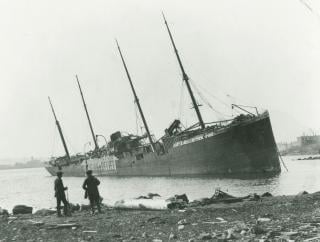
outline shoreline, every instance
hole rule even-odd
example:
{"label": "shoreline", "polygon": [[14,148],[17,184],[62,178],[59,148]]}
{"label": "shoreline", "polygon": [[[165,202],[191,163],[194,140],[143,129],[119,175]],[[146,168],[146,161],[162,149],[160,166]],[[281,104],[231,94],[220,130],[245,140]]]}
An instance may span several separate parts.
{"label": "shoreline", "polygon": [[312,194],[301,194],[293,196],[285,196],[265,197],[252,201],[244,201],[229,203],[217,203],[201,206],[188,206],[183,209],[152,210],[138,209],[118,209],[107,207],[103,207],[104,214],[90,215],[89,211],[78,211],[73,213],[71,217],[58,217],[54,214],[46,215],[28,214],[24,215],[0,216],[0,241],[104,241],[200,241],[207,240],[211,241],[240,240],[252,241],[259,239],[266,241],[274,239],[283,239],[304,240],[320,236],[320,191]]}

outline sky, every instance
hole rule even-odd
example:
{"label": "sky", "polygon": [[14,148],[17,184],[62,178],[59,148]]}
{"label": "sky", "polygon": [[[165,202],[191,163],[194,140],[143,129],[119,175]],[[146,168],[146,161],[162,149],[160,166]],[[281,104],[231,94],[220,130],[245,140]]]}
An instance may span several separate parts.
{"label": "sky", "polygon": [[[137,117],[133,96],[116,47],[115,38],[119,41],[150,129],[158,139],[174,119],[180,118],[184,125],[191,125],[197,120],[189,97],[161,15],[164,11],[187,73],[190,77],[205,122],[227,119],[236,114],[231,108],[232,103],[255,106],[262,110],[269,110],[274,134],[277,142],[292,141],[304,133],[320,132],[319,91],[320,59],[320,3],[314,0],[304,0],[312,7],[313,12],[297,0],[151,0],[71,0],[67,1],[31,0],[0,0],[0,158],[29,157],[47,157],[64,154],[47,98],[51,98],[64,133],[71,153],[84,152],[90,148],[91,135],[74,75],[79,76],[95,132],[109,138],[110,134],[119,130],[131,133],[141,132],[141,122]],[[100,138],[99,143],[104,145],[104,140]]]}

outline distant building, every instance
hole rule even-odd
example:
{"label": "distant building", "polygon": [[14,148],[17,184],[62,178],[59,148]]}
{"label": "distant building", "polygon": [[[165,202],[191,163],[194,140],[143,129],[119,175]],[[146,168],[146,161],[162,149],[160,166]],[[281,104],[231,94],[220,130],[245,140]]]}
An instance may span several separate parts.
{"label": "distant building", "polygon": [[319,149],[320,147],[320,135],[313,135],[309,136],[303,135],[305,136],[301,136],[297,138],[298,144],[298,145],[302,147],[304,146],[315,145],[319,145]]}
{"label": "distant building", "polygon": [[320,135],[313,134],[315,135],[303,135],[299,137],[296,138],[298,139],[294,142],[288,143],[278,143],[278,148],[281,154],[286,155],[286,154],[295,155],[319,154],[320,152]]}

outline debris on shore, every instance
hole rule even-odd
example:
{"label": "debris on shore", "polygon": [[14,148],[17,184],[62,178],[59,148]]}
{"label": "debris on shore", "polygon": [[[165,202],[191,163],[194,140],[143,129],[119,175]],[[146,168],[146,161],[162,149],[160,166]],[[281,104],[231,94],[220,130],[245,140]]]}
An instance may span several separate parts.
{"label": "debris on shore", "polygon": [[252,195],[244,197],[239,201],[229,202],[233,197],[225,198],[226,194],[219,192],[209,199],[220,197],[220,201],[204,205],[197,205],[193,202],[183,203],[188,204],[183,208],[156,210],[148,210],[138,209],[132,210],[111,208],[104,205],[103,213],[92,216],[89,211],[79,209],[73,213],[71,217],[57,217],[52,210],[40,210],[32,214],[20,214],[14,215],[0,214],[0,241],[121,241],[219,241],[235,241],[239,240],[252,241],[258,240],[263,241],[279,240],[284,241],[294,240],[299,241],[303,240],[316,241],[320,239],[320,192],[309,194],[303,192],[294,196],[273,196],[269,193],[265,196]]}
{"label": "debris on shore", "polygon": [[299,158],[296,160],[320,160],[320,156],[308,156],[310,157],[303,158]]}

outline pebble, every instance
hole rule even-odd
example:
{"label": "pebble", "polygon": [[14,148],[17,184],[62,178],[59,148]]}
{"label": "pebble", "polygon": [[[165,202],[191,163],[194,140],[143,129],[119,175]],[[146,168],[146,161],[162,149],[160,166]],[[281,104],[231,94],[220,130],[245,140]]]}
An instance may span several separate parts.
{"label": "pebble", "polygon": [[269,222],[272,220],[269,218],[258,218],[258,220],[256,221],[261,222]]}
{"label": "pebble", "polygon": [[178,238],[177,237],[174,233],[170,233],[169,238],[169,240],[174,239]]}
{"label": "pebble", "polygon": [[256,225],[256,227],[255,225],[252,229],[252,233],[256,234],[257,235],[266,233],[266,231],[261,227]]}
{"label": "pebble", "polygon": [[183,230],[185,226],[183,225],[179,225],[178,228],[178,230]]}
{"label": "pebble", "polygon": [[233,229],[229,229],[227,230],[227,234],[226,238],[229,239],[234,239],[235,238],[234,231]]}
{"label": "pebble", "polygon": [[211,234],[207,233],[201,233],[198,238],[200,240],[208,240],[212,239],[212,238]]}
{"label": "pebble", "polygon": [[183,220],[178,221],[178,225],[184,225],[188,224],[186,219],[181,219]]}

